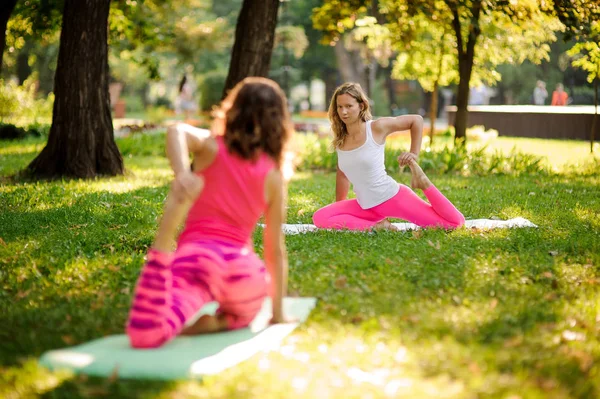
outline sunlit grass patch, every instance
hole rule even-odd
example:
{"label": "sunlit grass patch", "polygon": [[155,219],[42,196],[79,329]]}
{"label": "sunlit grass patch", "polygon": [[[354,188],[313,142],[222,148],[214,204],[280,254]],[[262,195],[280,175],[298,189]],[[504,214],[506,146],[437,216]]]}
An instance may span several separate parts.
{"label": "sunlit grass patch", "polygon": [[[600,230],[599,219],[600,178],[592,166],[553,173],[494,173],[487,175],[430,172],[432,181],[469,219],[526,217],[539,228],[485,230],[461,228],[454,231],[382,232],[356,233],[324,231],[285,237],[289,255],[289,292],[294,295],[318,297],[318,303],[308,319],[280,347],[202,381],[161,382],[90,378],[42,369],[36,359],[47,350],[74,345],[107,335],[122,333],[138,272],[153,238],[172,175],[163,153],[164,135],[144,139],[132,138],[123,158],[128,171],[124,176],[91,180],[60,180],[48,182],[2,181],[0,193],[0,396],[76,398],[82,397],[329,398],[471,398],[584,398],[600,396],[600,329]],[[312,213],[335,199],[335,174],[318,169],[299,169],[289,184],[287,223],[312,223]],[[0,149],[12,152],[10,162],[24,166],[36,155],[29,151],[36,142],[1,144]],[[255,251],[262,253],[262,229],[255,230]],[[410,174],[400,171],[393,176],[403,184],[409,184]],[[0,176],[5,174],[5,158],[0,158]]]}

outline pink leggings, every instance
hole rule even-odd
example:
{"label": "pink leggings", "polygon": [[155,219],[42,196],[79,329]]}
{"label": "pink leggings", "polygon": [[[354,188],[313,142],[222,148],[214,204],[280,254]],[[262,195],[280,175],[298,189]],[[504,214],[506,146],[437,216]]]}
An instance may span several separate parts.
{"label": "pink leggings", "polygon": [[181,332],[185,323],[206,303],[215,300],[221,304],[218,312],[225,315],[230,330],[247,326],[258,313],[267,294],[267,276],[264,264],[252,251],[219,241],[208,240],[181,244],[174,255],[151,250],[138,280],[126,330],[133,348],[154,348],[163,345]]}
{"label": "pink leggings", "polygon": [[383,203],[372,208],[366,209],[361,208],[356,199],[345,200],[333,203],[317,210],[313,216],[313,222],[318,228],[364,230],[370,228],[387,217],[403,219],[422,227],[440,227],[451,229],[462,226],[465,221],[464,217],[444,195],[433,185],[423,191],[430,203],[425,202],[408,187],[401,184],[399,191],[395,196]]}

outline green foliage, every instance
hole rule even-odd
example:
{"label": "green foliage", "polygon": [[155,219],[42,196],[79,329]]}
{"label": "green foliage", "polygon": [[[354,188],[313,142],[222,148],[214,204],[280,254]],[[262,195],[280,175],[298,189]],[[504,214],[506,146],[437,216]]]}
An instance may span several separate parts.
{"label": "green foliage", "polygon": [[218,105],[221,100],[221,96],[227,76],[227,71],[220,69],[216,70],[210,71],[200,76],[199,91],[201,96],[200,103],[201,110],[207,111]]}
{"label": "green foliage", "polygon": [[542,2],[545,12],[557,17],[566,26],[565,40],[569,40],[573,39],[580,40],[589,36],[592,30],[592,24],[600,22],[600,4],[595,0],[573,0],[567,1],[553,0],[546,2]]}
{"label": "green foliage", "polygon": [[276,28],[274,48],[281,46],[292,53],[295,58],[297,59],[301,58],[308,46],[308,38],[307,38],[303,27],[299,26],[280,26]]}
{"label": "green foliage", "polygon": [[596,79],[600,79],[600,44],[597,42],[600,37],[600,21],[593,22],[591,34],[588,41],[576,43],[567,53],[569,56],[573,57],[572,66],[585,70],[588,74],[587,79],[591,84]]}
{"label": "green foliage", "polygon": [[146,108],[146,119],[148,123],[155,124],[160,124],[162,123],[171,116],[171,112],[169,107],[162,105],[158,105],[154,106]]}
{"label": "green foliage", "polygon": [[164,157],[166,153],[165,146],[165,140],[166,142],[165,134],[133,134],[125,138],[118,138],[115,140],[123,157],[142,156],[153,156]]}
{"label": "green foliage", "polygon": [[[472,148],[466,146],[445,144],[442,148],[430,149],[428,148],[421,152],[419,161],[424,171],[438,173],[449,173],[467,176],[475,175],[484,176],[499,174],[516,176],[547,173],[548,169],[544,163],[542,157],[524,153],[515,147],[507,153],[499,150],[491,151],[485,145]],[[335,171],[337,164],[337,156],[331,149],[330,140],[326,138],[319,138],[312,134],[300,135],[296,138],[297,146],[296,150],[299,161],[297,168],[301,171],[320,169]],[[405,147],[392,144],[385,147],[385,167],[389,174],[396,174],[402,172],[397,161],[400,152],[409,150],[408,143]]]}
{"label": "green foliage", "polygon": [[43,98],[37,98],[36,93],[36,75],[34,74],[29,78],[20,86],[12,80],[7,82],[0,80],[0,121],[18,124],[28,123],[49,122],[52,116],[52,111],[54,100],[54,95],[52,92]]}

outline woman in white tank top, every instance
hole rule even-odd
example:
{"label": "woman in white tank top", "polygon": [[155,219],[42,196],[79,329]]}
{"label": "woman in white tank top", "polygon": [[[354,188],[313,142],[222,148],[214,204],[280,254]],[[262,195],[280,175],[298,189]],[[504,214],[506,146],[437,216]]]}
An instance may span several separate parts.
{"label": "woman in white tank top", "polygon": [[[336,179],[336,202],[319,209],[313,216],[313,223],[320,228],[363,230],[371,228],[381,228],[394,229],[387,218],[391,217],[403,219],[423,227],[440,227],[450,229],[462,226],[465,220],[463,216],[454,206],[430,181],[419,166],[417,162],[421,144],[423,121],[420,115],[405,115],[397,117],[386,117],[372,120],[368,99],[358,83],[345,83],[336,89],[329,108],[329,117],[334,135],[333,144],[338,156],[338,165]],[[429,202],[425,202],[408,187],[398,183],[386,173],[384,162],[384,149],[387,136],[396,131],[410,130],[411,140],[410,152],[401,153],[398,158],[400,166],[409,166],[412,173],[411,186],[416,189],[422,189]],[[353,185],[356,199],[347,199],[350,183]]]}

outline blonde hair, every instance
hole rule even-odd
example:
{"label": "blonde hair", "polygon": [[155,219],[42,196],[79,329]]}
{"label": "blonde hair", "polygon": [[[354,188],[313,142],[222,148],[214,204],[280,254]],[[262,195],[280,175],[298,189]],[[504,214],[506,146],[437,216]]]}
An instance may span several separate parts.
{"label": "blonde hair", "polygon": [[237,84],[228,94],[214,114],[213,133],[223,135],[227,149],[245,159],[256,159],[261,150],[272,158],[281,170],[284,154],[284,147],[294,131],[288,109],[285,95],[277,83],[267,78],[255,77],[248,77]]}
{"label": "blonde hair", "polygon": [[328,113],[328,116],[331,123],[331,127],[334,136],[332,141],[332,145],[335,150],[343,146],[348,135],[346,124],[342,121],[337,111],[337,97],[343,94],[347,94],[354,98],[359,104],[362,104],[362,109],[358,117],[364,122],[372,119],[369,101],[360,84],[349,82],[343,84],[336,89],[332,97]]}

